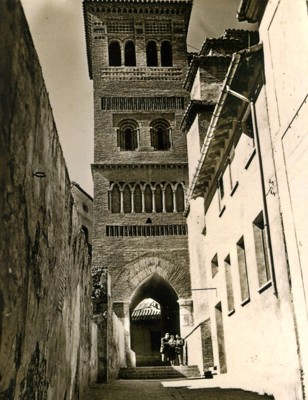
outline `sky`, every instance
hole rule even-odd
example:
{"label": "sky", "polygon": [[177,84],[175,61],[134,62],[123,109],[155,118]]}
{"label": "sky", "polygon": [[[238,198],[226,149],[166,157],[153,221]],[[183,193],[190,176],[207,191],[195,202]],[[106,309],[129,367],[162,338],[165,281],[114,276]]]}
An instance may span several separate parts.
{"label": "sky", "polygon": [[[30,29],[42,69],[64,155],[71,180],[76,182],[91,195],[93,195],[93,185],[90,165],[93,161],[94,134],[93,129],[93,105],[92,82],[89,78],[86,55],[84,25],[82,7],[82,0],[21,0]],[[194,0],[187,41],[188,45],[188,51],[198,51],[206,37],[219,37],[227,28],[252,29],[252,24],[240,23],[235,19],[240,0]]]}

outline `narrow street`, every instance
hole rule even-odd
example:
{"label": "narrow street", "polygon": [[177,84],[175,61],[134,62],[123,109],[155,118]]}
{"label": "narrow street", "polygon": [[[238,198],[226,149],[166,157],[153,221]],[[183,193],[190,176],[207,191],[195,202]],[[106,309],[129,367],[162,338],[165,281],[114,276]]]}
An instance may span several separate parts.
{"label": "narrow street", "polygon": [[[193,379],[190,380],[116,380],[107,384],[102,384],[92,385],[81,398],[81,400],[171,400],[260,400],[273,400],[273,397],[258,394],[237,389],[223,389],[212,387],[212,382],[201,379]],[[204,387],[208,385],[210,387]]]}

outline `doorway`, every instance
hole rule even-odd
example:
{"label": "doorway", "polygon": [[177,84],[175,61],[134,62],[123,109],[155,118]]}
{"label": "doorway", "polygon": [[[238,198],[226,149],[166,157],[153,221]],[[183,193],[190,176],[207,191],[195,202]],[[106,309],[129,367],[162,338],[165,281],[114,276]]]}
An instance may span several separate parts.
{"label": "doorway", "polygon": [[136,353],[136,366],[148,366],[161,365],[160,348],[160,339],[168,332],[173,334],[180,333],[180,323],[178,297],[175,291],[169,283],[163,278],[156,273],[149,277],[137,288],[132,297],[130,308],[130,317],[131,349]]}

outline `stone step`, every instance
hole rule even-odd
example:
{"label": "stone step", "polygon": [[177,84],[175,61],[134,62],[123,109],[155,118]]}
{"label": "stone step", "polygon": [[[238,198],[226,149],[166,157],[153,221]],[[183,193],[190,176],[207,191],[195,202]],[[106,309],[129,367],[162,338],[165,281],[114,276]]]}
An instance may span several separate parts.
{"label": "stone step", "polygon": [[197,366],[159,366],[155,367],[134,367],[122,368],[120,369],[118,378],[121,379],[171,379],[186,378],[190,378],[201,377],[200,372]]}

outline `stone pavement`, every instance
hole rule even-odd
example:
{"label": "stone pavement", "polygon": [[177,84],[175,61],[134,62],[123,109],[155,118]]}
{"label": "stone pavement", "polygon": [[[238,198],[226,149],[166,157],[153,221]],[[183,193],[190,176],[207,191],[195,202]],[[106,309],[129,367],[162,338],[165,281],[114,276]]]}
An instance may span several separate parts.
{"label": "stone pavement", "polygon": [[[191,380],[172,381],[144,380],[116,380],[106,384],[96,385],[92,385],[82,397],[81,395],[81,400],[170,400],[273,400],[273,397],[271,397],[237,389],[224,389],[212,387],[204,388],[204,383],[202,388],[198,388],[198,385],[190,386]],[[203,383],[206,380],[202,379]]]}

